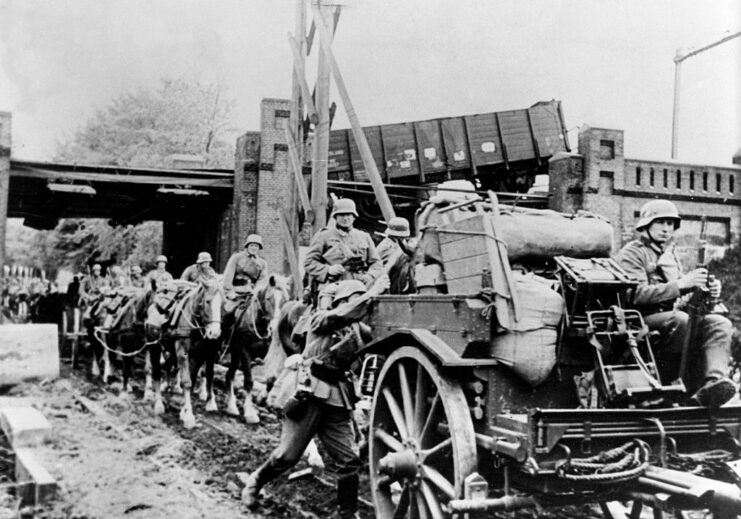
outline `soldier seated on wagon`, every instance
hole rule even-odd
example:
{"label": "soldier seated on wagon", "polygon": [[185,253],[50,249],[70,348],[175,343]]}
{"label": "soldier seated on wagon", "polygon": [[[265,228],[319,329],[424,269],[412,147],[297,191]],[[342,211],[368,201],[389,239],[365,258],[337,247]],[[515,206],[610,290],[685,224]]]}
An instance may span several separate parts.
{"label": "soldier seated on wagon", "polygon": [[322,228],[313,238],[304,263],[305,270],[311,279],[312,300],[315,300],[319,292],[327,283],[353,279],[359,280],[368,288],[383,272],[383,266],[373,241],[368,233],[354,228],[353,224],[358,215],[354,201],[350,199],[340,199],[335,202],[331,215],[335,220],[336,226]]}
{"label": "soldier seated on wagon", "polygon": [[384,238],[378,245],[377,250],[382,261],[384,270],[388,273],[391,283],[389,294],[410,294],[416,291],[414,276],[414,262],[415,248],[410,241],[410,225],[407,219],[400,217],[393,217],[388,221],[387,228],[383,234]]}

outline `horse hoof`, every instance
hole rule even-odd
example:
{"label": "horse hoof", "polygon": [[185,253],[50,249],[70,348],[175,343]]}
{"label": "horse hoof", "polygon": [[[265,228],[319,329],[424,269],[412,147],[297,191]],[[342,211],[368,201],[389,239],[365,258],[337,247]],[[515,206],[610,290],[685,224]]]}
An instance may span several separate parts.
{"label": "horse hoof", "polygon": [[225,411],[227,415],[235,417],[239,417],[241,415],[236,407],[237,406],[230,406],[228,405]]}
{"label": "horse hoof", "polygon": [[195,427],[196,423],[194,416],[191,414],[182,418],[182,423],[185,429],[191,429]]}
{"label": "horse hoof", "polygon": [[143,400],[145,402],[150,402],[154,400],[154,394],[152,390],[148,389],[144,391]]}
{"label": "horse hoof", "polygon": [[184,393],[183,389],[179,386],[177,386],[177,385],[173,387],[171,392],[176,395],[183,395]]}
{"label": "horse hoof", "polygon": [[211,412],[218,411],[218,407],[214,399],[208,401],[205,407],[206,412]]}
{"label": "horse hoof", "polygon": [[204,402],[208,400],[209,396],[207,391],[200,391],[198,397],[199,395],[199,400]]}
{"label": "horse hoof", "polygon": [[164,414],[165,410],[165,409],[164,405],[162,401],[157,401],[154,406],[154,414],[158,416]]}
{"label": "horse hoof", "polygon": [[317,454],[309,456],[307,461],[310,467],[316,470],[321,471],[325,470],[325,465],[321,456],[317,452]]}
{"label": "horse hoof", "polygon": [[247,424],[256,424],[260,423],[260,419],[258,413],[253,407],[252,409],[245,409],[244,415],[244,419]]}

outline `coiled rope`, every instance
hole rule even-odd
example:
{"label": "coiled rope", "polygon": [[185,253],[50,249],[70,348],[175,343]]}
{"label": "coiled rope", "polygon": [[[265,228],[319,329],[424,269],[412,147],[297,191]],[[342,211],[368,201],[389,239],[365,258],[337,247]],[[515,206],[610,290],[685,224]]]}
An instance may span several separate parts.
{"label": "coiled rope", "polygon": [[586,482],[598,484],[607,484],[632,480],[644,474],[649,465],[649,449],[647,444],[639,440],[634,440],[621,446],[587,458],[573,458],[559,467],[557,473],[559,477],[571,481]]}

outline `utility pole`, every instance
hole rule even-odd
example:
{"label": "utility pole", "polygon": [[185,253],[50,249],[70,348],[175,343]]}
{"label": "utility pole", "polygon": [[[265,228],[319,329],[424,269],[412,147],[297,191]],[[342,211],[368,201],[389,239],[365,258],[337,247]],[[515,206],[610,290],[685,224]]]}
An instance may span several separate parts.
{"label": "utility pole", "polygon": [[678,151],[678,131],[679,109],[680,90],[681,68],[682,62],[689,58],[719,45],[725,42],[741,36],[741,31],[729,35],[698,49],[682,54],[681,49],[678,49],[674,58],[675,68],[674,93],[672,129],[672,135],[671,158],[676,160]]}

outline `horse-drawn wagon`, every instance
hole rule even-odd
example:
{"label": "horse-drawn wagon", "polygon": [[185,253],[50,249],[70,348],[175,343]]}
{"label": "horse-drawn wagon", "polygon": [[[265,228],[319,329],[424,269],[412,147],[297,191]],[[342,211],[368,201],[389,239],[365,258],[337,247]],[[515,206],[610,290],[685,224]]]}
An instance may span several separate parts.
{"label": "horse-drawn wagon", "polygon": [[641,315],[625,306],[636,283],[609,256],[613,241],[610,224],[591,215],[567,215],[499,206],[494,198],[429,204],[417,214],[424,261],[417,268],[418,294],[378,296],[369,319],[375,340],[366,346],[361,386],[372,396],[369,437],[371,491],[377,517],[436,517],[597,502],[609,516],[615,501],[633,501],[632,517],[638,517],[643,506],[653,507],[659,516],[662,510],[711,509],[716,517],[741,515],[739,464],[741,432],[741,406],[732,405],[714,409],[684,406],[687,395],[682,381],[663,376]]}

